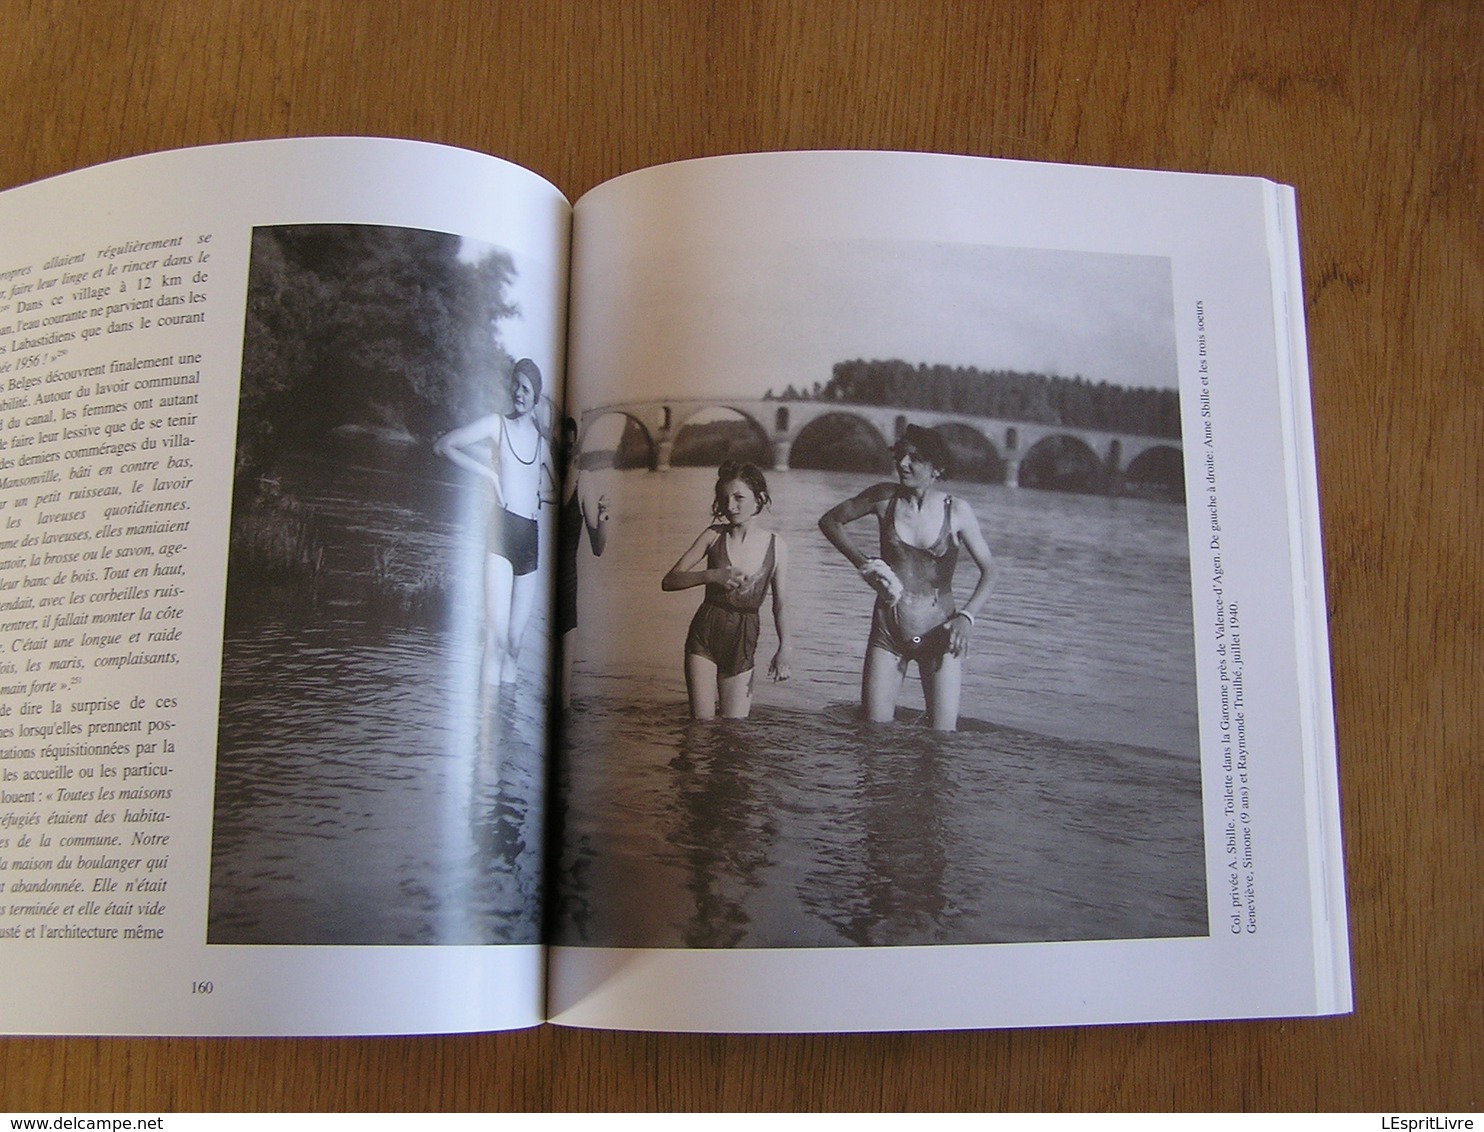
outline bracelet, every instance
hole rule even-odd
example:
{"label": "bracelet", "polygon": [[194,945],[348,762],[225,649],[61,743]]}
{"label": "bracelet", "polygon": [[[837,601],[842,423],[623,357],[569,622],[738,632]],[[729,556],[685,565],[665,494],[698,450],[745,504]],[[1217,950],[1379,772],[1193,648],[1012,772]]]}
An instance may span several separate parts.
{"label": "bracelet", "polygon": [[961,616],[967,619],[971,626],[974,626],[975,622],[974,615],[965,610],[958,610],[953,616]]}

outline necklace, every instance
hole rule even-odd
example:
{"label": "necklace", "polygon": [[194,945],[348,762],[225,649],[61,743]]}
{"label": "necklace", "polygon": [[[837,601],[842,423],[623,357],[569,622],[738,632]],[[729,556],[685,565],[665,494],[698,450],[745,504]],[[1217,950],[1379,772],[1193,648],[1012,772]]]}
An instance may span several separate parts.
{"label": "necklace", "polygon": [[539,432],[537,433],[531,458],[526,460],[520,456],[509,435],[506,423],[506,418],[502,416],[501,421],[502,443],[508,447],[511,453],[519,463],[528,466],[534,463],[538,456],[541,440]]}

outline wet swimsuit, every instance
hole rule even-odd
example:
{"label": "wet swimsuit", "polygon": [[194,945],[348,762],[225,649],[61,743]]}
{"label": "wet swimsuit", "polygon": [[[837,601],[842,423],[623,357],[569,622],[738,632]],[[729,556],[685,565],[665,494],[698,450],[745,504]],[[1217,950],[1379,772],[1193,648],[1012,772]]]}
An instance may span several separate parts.
{"label": "wet swimsuit", "polygon": [[584,525],[578,493],[574,490],[572,496],[560,506],[557,523],[557,534],[560,556],[558,563],[556,590],[556,627],[559,637],[577,626],[577,561],[578,545]]}
{"label": "wet swimsuit", "polygon": [[[715,662],[720,676],[731,677],[752,670],[761,623],[758,612],[772,578],[775,566],[774,547],[776,536],[770,534],[768,546],[758,573],[747,578],[741,586],[730,590],[721,585],[708,583],[705,588],[705,598],[691,622],[684,649],[686,655],[695,655]],[[726,535],[723,531],[706,551],[707,569],[717,569],[731,565],[726,546]]]}
{"label": "wet swimsuit", "polygon": [[512,565],[514,575],[519,576],[535,573],[538,563],[538,526],[536,520],[515,514],[506,509],[496,506],[491,509],[487,535],[487,546],[490,553],[506,558]]}
{"label": "wet swimsuit", "polygon": [[942,529],[933,544],[923,548],[903,542],[896,527],[897,496],[893,496],[880,520],[881,558],[889,565],[903,584],[903,594],[893,606],[878,597],[866,648],[881,647],[902,661],[915,660],[920,664],[937,662],[946,652],[950,641],[946,622],[957,612],[951,586],[958,556],[958,544],[951,531],[951,497],[945,497]]}
{"label": "wet swimsuit", "polygon": [[[535,573],[538,565],[538,527],[536,518],[521,515],[499,506],[492,506],[487,532],[487,547],[490,552],[511,561],[515,577]],[[505,499],[539,499],[541,439],[538,433],[530,460],[523,459],[516,450],[505,417],[500,420],[500,442],[497,453],[499,476]]]}

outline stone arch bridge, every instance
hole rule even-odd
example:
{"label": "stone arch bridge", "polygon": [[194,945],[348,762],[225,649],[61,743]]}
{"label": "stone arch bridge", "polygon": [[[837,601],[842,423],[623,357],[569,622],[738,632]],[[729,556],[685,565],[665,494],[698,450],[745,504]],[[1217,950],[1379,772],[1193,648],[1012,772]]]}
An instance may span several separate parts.
{"label": "stone arch bridge", "polygon": [[581,414],[581,440],[596,419],[617,414],[632,420],[643,430],[655,452],[655,471],[668,470],[676,436],[685,425],[704,411],[726,409],[749,422],[770,445],[774,468],[787,469],[793,443],[810,425],[827,416],[846,416],[867,424],[889,448],[908,422],[928,426],[950,424],[976,432],[1005,464],[1007,486],[1018,486],[1020,464],[1038,444],[1058,436],[1080,443],[1108,472],[1123,473],[1145,453],[1159,448],[1183,452],[1179,439],[973,415],[839,402],[712,398],[667,398],[620,402],[593,408]]}

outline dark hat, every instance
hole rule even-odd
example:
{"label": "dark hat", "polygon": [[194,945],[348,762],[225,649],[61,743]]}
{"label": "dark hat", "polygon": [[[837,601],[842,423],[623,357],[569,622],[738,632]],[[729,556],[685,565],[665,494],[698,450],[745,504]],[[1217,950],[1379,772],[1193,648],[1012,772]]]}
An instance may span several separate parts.
{"label": "dark hat", "polygon": [[536,399],[539,400],[542,393],[543,385],[542,375],[538,365],[531,358],[520,358],[514,365],[509,376],[509,388],[513,391],[518,381],[523,377],[529,381]]}

